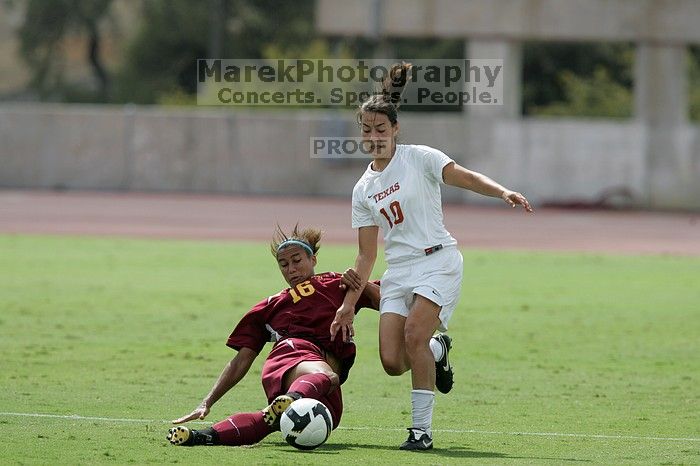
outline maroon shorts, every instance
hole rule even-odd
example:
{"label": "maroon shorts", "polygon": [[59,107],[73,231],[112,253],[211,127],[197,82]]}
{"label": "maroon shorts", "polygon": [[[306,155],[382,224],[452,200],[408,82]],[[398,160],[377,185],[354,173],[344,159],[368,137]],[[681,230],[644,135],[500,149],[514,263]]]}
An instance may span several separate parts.
{"label": "maroon shorts", "polygon": [[[275,344],[264,364],[262,371],[262,384],[269,403],[279,395],[286,393],[283,383],[285,374],[303,361],[326,361],[323,350],[314,344],[305,340],[296,338],[288,338]],[[338,387],[319,400],[327,406],[331,413],[333,419],[334,429],[339,425],[343,409],[341,388]]]}

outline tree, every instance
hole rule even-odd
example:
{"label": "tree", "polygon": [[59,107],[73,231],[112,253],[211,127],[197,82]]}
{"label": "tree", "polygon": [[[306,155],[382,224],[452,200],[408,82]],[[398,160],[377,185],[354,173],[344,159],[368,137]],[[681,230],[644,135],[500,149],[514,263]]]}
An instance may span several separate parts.
{"label": "tree", "polygon": [[117,100],[139,103],[159,103],[174,95],[177,101],[188,102],[186,96],[194,96],[197,90],[197,60],[208,58],[241,59],[257,59],[265,57],[267,53],[278,53],[288,57],[307,46],[315,36],[313,21],[313,0],[303,0],[284,2],[269,0],[209,0],[205,3],[198,3],[187,0],[149,0],[142,4],[142,21],[139,31],[128,46],[125,63],[118,77]]}
{"label": "tree", "polygon": [[606,68],[599,66],[591,77],[584,77],[567,70],[560,73],[559,77],[564,94],[563,99],[544,106],[531,108],[531,113],[535,115],[558,116],[605,117],[622,118],[631,117],[633,104],[633,91],[614,81]]}
{"label": "tree", "polygon": [[27,0],[26,11],[23,23],[19,30],[19,34],[22,54],[32,71],[32,84],[43,98],[57,90],[63,83],[63,52],[61,48],[66,37],[70,34],[87,37],[88,42],[87,57],[98,85],[98,100],[104,100],[108,97],[110,79],[102,62],[100,54],[101,38],[99,24],[108,14],[113,0]]}
{"label": "tree", "polygon": [[544,114],[556,115],[614,117],[631,115],[632,109],[634,47],[630,44],[592,43],[529,43],[524,45],[523,62],[523,110],[525,115]]}

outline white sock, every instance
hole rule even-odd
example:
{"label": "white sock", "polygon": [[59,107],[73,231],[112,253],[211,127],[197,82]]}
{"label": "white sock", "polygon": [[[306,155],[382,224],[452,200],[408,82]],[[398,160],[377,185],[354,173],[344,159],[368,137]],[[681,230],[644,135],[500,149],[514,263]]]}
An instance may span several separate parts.
{"label": "white sock", "polygon": [[431,432],[433,410],[435,395],[433,391],[417,389],[411,391],[412,405],[412,415],[413,427],[419,428],[427,432],[430,437],[432,437],[432,430]]}
{"label": "white sock", "polygon": [[443,345],[442,345],[434,338],[430,338],[429,342],[429,346],[432,353],[436,362],[440,361],[444,355],[444,350]]}

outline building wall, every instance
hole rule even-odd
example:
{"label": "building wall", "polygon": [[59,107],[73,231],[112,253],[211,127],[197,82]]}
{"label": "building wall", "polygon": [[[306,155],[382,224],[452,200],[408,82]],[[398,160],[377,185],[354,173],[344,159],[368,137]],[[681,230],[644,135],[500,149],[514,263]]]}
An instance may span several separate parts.
{"label": "building wall", "polygon": [[[81,189],[348,196],[369,160],[335,160],[312,158],[309,138],[316,136],[353,136],[358,134],[352,112],[316,111],[267,112],[103,106],[31,105],[0,105],[0,188]],[[638,120],[619,121],[568,119],[532,119],[486,118],[441,114],[404,114],[401,118],[401,142],[427,144],[442,150],[467,167],[485,173],[514,189],[523,191],[535,203],[597,202],[604,193],[623,188],[633,195],[632,206],[660,209],[700,209],[700,128],[688,125],[674,127],[652,137],[651,131],[660,131]],[[443,194],[450,201],[484,202],[478,196],[448,187]],[[667,149],[676,156],[659,167],[649,154]]]}
{"label": "building wall", "polygon": [[686,43],[700,43],[700,29],[696,26],[700,13],[700,3],[696,0],[438,0],[357,0],[350,2],[343,0],[316,0],[316,25],[321,34],[372,37],[380,34],[389,37],[437,37],[526,40],[579,41],[629,41],[671,44]]}

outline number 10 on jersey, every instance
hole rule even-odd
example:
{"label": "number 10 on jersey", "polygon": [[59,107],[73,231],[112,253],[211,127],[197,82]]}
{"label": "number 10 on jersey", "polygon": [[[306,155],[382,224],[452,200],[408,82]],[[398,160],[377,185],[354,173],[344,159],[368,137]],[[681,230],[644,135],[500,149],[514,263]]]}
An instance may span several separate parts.
{"label": "number 10 on jersey", "polygon": [[389,223],[390,228],[403,222],[404,218],[400,205],[399,201],[394,201],[389,205],[389,209],[393,217],[393,223],[392,219],[386,209],[382,208],[380,209],[380,213],[386,218]]}

